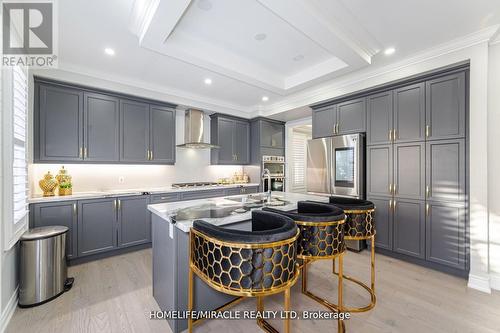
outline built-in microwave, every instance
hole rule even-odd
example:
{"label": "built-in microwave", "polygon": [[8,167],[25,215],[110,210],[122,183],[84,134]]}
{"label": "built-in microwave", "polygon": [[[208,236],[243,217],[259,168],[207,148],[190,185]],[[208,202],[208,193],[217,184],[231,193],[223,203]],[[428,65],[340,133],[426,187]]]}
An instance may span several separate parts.
{"label": "built-in microwave", "polygon": [[284,177],[285,173],[285,160],[284,156],[263,156],[262,159],[262,170],[267,169],[268,169],[271,175],[271,177]]}

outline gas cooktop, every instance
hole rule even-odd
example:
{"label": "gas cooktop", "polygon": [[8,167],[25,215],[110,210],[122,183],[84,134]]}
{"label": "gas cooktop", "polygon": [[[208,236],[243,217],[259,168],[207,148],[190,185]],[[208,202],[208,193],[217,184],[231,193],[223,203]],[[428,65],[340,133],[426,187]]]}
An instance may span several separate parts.
{"label": "gas cooktop", "polygon": [[190,183],[176,183],[172,184],[172,187],[175,188],[185,188],[200,187],[215,186],[219,185],[215,182],[194,182]]}

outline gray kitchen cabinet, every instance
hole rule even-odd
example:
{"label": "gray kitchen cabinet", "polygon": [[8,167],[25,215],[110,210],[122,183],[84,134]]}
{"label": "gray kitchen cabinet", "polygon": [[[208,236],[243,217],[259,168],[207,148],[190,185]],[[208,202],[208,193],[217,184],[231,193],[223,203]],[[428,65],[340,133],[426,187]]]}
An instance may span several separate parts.
{"label": "gray kitchen cabinet", "polygon": [[425,160],[425,142],[415,142],[413,143],[406,143],[394,144],[394,195],[399,198],[425,200],[425,171],[426,167]]}
{"label": "gray kitchen cabinet", "polygon": [[175,164],[175,110],[165,107],[150,105],[150,160],[154,162],[162,162],[162,164]]}
{"label": "gray kitchen cabinet", "polygon": [[107,199],[95,199],[79,201],[78,206],[78,256],[84,256],[114,250],[117,246],[117,201],[113,198]]}
{"label": "gray kitchen cabinet", "polygon": [[335,135],[335,128],[337,113],[337,105],[332,105],[334,106],[329,106],[323,109],[313,110],[312,115],[312,138],[319,138],[331,136]]}
{"label": "gray kitchen cabinet", "polygon": [[261,124],[260,135],[261,135],[260,144],[261,147],[278,148],[284,148],[284,126],[281,122],[277,122],[268,120],[261,119],[260,124]]}
{"label": "gray kitchen cabinet", "polygon": [[425,140],[425,83],[418,83],[399,88],[394,90],[394,141],[398,143],[402,142],[421,141]]}
{"label": "gray kitchen cabinet", "polygon": [[248,121],[231,117],[227,117],[219,114],[211,115],[211,143],[219,146],[220,148],[211,150],[211,164],[232,164],[244,165],[250,163],[250,125]]}
{"label": "gray kitchen cabinet", "polygon": [[258,186],[254,186],[250,187],[240,187],[230,188],[226,190],[226,195],[230,196],[231,195],[237,195],[246,194],[257,193],[258,191]]}
{"label": "gray kitchen cabinet", "polygon": [[395,199],[392,204],[393,210],[393,250],[395,252],[418,258],[425,258],[425,202],[419,200]]}
{"label": "gray kitchen cabinet", "polygon": [[38,84],[38,89],[35,89],[35,162],[66,161],[81,161],[83,157],[83,93],[79,90],[67,87],[55,85]]}
{"label": "gray kitchen cabinet", "polygon": [[375,212],[375,226],[376,232],[375,241],[375,245],[377,248],[381,248],[389,250],[392,250],[393,246],[393,221],[392,202],[392,198],[382,198],[368,197],[368,200],[374,203],[376,209]]}
{"label": "gray kitchen cabinet", "polygon": [[120,160],[127,162],[147,162],[149,159],[149,146],[150,136],[149,131],[150,120],[149,105],[145,103],[129,100],[120,100]]}
{"label": "gray kitchen cabinet", "polygon": [[131,197],[121,197],[117,199],[118,225],[118,247],[124,247],[142,244],[151,242],[151,220],[149,211],[147,210],[148,200],[148,196],[135,196]]}
{"label": "gray kitchen cabinet", "polygon": [[393,128],[393,91],[385,91],[387,92],[378,93],[367,97],[367,145],[387,144],[391,142],[390,137],[390,132]]}
{"label": "gray kitchen cabinet", "polygon": [[336,116],[337,130],[336,134],[343,134],[360,133],[366,131],[366,98],[358,98],[360,99],[351,100],[341,103],[337,105],[337,112]]}
{"label": "gray kitchen cabinet", "polygon": [[84,92],[84,149],[83,156],[84,160],[93,161],[112,162],[119,161],[119,99],[102,94]]}
{"label": "gray kitchen cabinet", "polygon": [[171,202],[180,201],[180,193],[160,193],[156,194],[152,194],[150,197],[150,203],[153,204]]}
{"label": "gray kitchen cabinet", "polygon": [[215,189],[211,190],[202,190],[196,191],[182,192],[181,195],[181,200],[193,200],[207,198],[218,197],[222,197],[226,195],[225,189]]}
{"label": "gray kitchen cabinet", "polygon": [[69,231],[66,235],[66,255],[68,259],[71,259],[77,255],[77,201],[65,201],[61,202],[55,202],[31,204],[30,207],[31,213],[30,218],[31,216],[30,227],[41,227],[58,225],[68,227]]}
{"label": "gray kitchen cabinet", "polygon": [[428,201],[426,208],[426,260],[463,270],[466,269],[466,245],[467,243],[465,203],[457,203]]}
{"label": "gray kitchen cabinet", "polygon": [[459,138],[465,137],[466,119],[466,97],[465,72],[460,72],[426,81],[426,122],[427,140]]}
{"label": "gray kitchen cabinet", "polygon": [[465,176],[466,174],[465,167],[466,167],[465,144],[464,138],[454,140],[445,140],[431,141],[426,143],[426,171],[426,184],[427,200],[465,201],[466,180]]}
{"label": "gray kitchen cabinet", "polygon": [[393,145],[389,144],[390,145],[370,146],[367,147],[367,190],[367,196],[391,196],[392,194],[391,188],[393,183],[393,170],[394,166],[393,157]]}

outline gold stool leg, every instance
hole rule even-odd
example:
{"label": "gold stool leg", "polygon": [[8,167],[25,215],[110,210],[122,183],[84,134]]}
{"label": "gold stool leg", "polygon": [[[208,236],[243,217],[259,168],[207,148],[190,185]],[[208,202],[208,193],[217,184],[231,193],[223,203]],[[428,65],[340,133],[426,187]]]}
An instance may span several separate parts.
{"label": "gold stool leg", "polygon": [[[342,253],[339,257],[339,267],[338,288],[338,310],[337,310],[339,314],[338,325],[338,332],[345,332],[345,326],[343,322],[344,321],[340,319],[340,316],[343,312],[343,259],[344,253]],[[335,272],[335,259],[333,259],[333,269]]]}
{"label": "gold stool leg", "polygon": [[[370,295],[370,303],[363,307],[350,307],[344,306],[342,310],[349,312],[365,312],[370,310],[376,305],[375,284],[375,235],[373,235],[369,238],[371,242],[371,256],[370,261],[371,271],[370,288],[364,283],[350,276],[340,273],[340,268],[338,273],[336,272],[334,264],[333,270],[333,274],[338,276],[342,275],[344,279],[345,279],[354,283],[365,289]],[[337,309],[338,307],[336,304],[335,306]]]}
{"label": "gold stool leg", "polygon": [[[194,297],[193,292],[194,294],[193,285],[193,272],[191,266],[189,267],[188,280],[188,310],[190,314],[193,309],[193,299]],[[193,320],[191,316],[191,314],[188,319],[188,333],[192,333],[193,329]]]}
{"label": "gold stool leg", "polygon": [[287,316],[284,321],[284,331],[285,333],[289,333],[290,331],[290,317],[289,319],[290,311],[290,288],[289,288],[284,291],[284,310],[287,315]]}

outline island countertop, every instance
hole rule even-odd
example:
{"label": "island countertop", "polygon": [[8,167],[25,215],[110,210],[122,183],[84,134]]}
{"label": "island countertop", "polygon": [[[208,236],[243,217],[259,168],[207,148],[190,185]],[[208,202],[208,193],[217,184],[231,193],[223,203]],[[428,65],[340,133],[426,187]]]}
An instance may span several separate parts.
{"label": "island countertop", "polygon": [[[235,195],[233,196],[195,200],[167,203],[156,204],[148,205],[148,210],[169,223],[175,222],[175,226],[179,229],[185,232],[189,232],[194,220],[182,220],[174,219],[176,212],[182,209],[200,206],[210,204],[217,206],[231,205],[238,206],[237,202],[227,199],[232,198],[244,197],[248,195]],[[290,211],[296,209],[298,201],[311,200],[323,202],[328,202],[328,197],[288,192],[272,192],[272,196],[290,202],[285,205],[272,207],[284,211]],[[247,211],[243,213],[232,212],[229,216],[213,218],[198,218],[215,225],[219,226],[231,224],[251,219],[251,211]],[[259,193],[258,194],[264,195],[267,193]]]}

